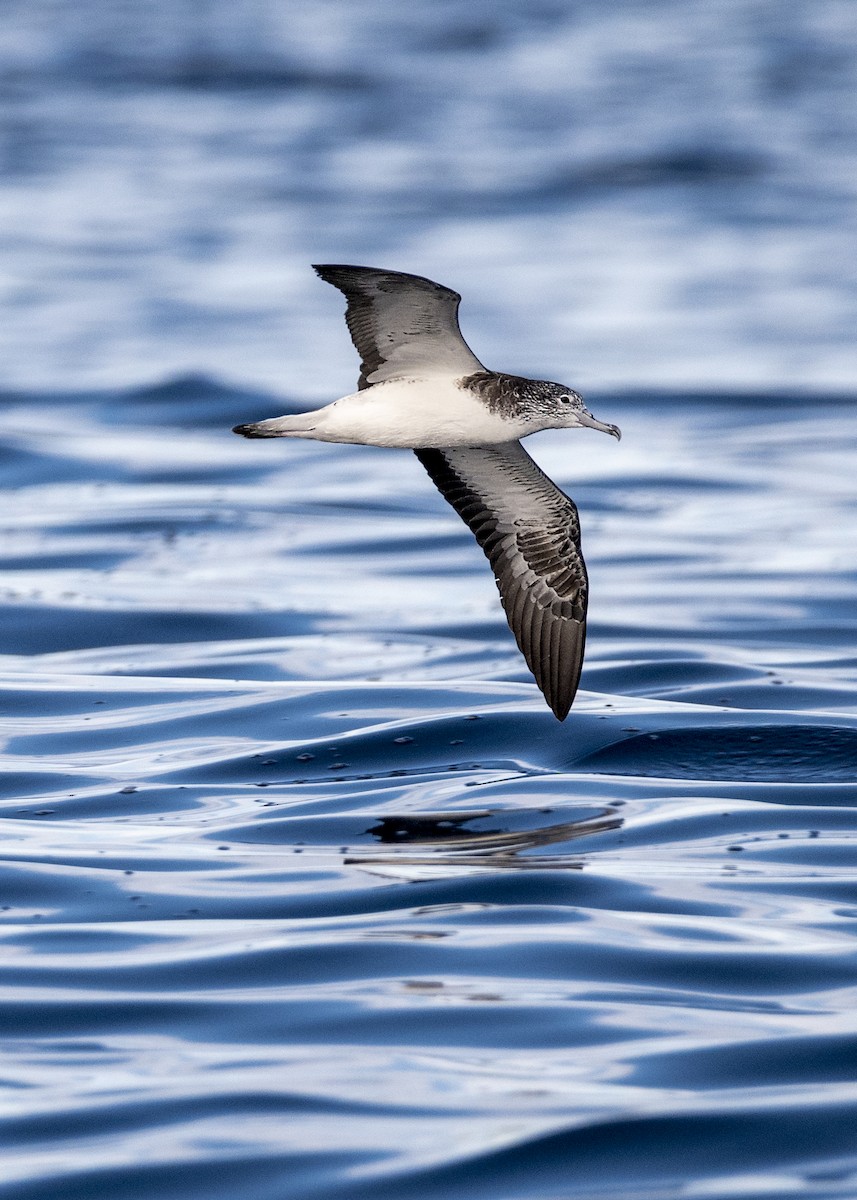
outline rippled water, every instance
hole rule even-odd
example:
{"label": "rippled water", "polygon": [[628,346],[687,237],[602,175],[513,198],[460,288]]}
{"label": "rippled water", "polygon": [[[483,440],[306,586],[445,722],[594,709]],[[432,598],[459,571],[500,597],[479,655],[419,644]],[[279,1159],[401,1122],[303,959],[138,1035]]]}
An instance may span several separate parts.
{"label": "rippled water", "polygon": [[[0,333],[5,389],[0,397],[0,701],[3,727],[0,882],[3,1200],[362,1200],[671,1200],[857,1196],[857,531],[853,257],[843,252],[853,221],[854,34],[847,4],[806,10],[719,0],[685,28],[671,4],[433,6],[413,11],[372,0],[297,8],[291,24],[266,5],[139,5],[146,29],[113,4],[55,7],[10,4],[0,51],[7,66],[0,187],[11,266]],[[336,296],[311,277],[309,259],[340,257],[426,271],[473,293],[468,336],[489,363],[584,382],[594,413],[623,427],[622,444],[587,432],[537,435],[530,452],[579,503],[592,586],[590,633],[581,693],[565,725],[550,715],[514,647],[481,551],[408,452],[236,439],[228,429],[345,389],[356,374]]]}
{"label": "rippled water", "polygon": [[231,392],[198,379],[137,392],[44,399],[8,395],[2,409],[4,829],[2,908],[7,1150],[5,1196],[656,1196],[853,1195],[855,1184],[857,714],[852,597],[857,560],[857,516],[841,450],[857,439],[857,410],[848,402],[742,397],[601,397],[596,408],[626,428],[621,446],[585,433],[539,435],[533,452],[580,499],[593,584],[593,623],[582,693],[566,725],[556,723],[520,664],[480,552],[409,453],[295,443],[247,443],[228,434],[229,422],[273,411],[276,399]]}

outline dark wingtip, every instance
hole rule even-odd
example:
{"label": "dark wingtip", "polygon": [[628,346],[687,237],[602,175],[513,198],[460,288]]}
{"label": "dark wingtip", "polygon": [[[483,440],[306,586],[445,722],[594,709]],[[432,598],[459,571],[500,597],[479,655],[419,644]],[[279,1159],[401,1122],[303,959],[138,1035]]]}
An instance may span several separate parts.
{"label": "dark wingtip", "polygon": [[336,287],[349,297],[349,292],[356,291],[362,293],[362,287],[368,285],[370,292],[378,287],[388,291],[391,287],[428,289],[461,299],[458,293],[424,276],[385,268],[370,267],[353,264],[311,264],[317,275],[324,281]]}
{"label": "dark wingtip", "polygon": [[253,424],[238,425],[232,428],[232,432],[247,438],[258,438],[266,436],[257,431],[257,426]]}
{"label": "dark wingtip", "polygon": [[[558,721],[563,722],[568,715],[571,708],[577,692],[577,681],[573,686],[569,686],[567,681],[561,681],[558,686],[549,684],[540,688],[549,707]],[[552,664],[555,670],[559,667],[561,663],[557,662]]]}
{"label": "dark wingtip", "polygon": [[[572,636],[570,647],[566,641],[565,653],[559,647],[550,649],[555,657],[556,679],[551,681],[551,686],[544,690],[545,698],[555,717],[561,722],[566,719],[577,695],[583,664],[585,641],[585,623],[577,626],[579,632]],[[569,633],[576,622],[568,622],[563,632]]]}
{"label": "dark wingtip", "polygon": [[313,269],[320,278],[326,282],[333,282],[333,278],[343,272],[361,272],[374,271],[374,268],[369,268],[355,265],[345,264],[311,264]]}

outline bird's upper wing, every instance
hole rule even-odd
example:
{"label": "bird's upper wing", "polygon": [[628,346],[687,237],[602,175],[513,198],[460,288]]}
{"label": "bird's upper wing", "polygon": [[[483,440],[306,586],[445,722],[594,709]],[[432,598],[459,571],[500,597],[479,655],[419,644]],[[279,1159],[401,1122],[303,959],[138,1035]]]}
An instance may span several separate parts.
{"label": "bird's upper wing", "polygon": [[469,374],[485,369],[461,337],[457,317],[460,295],[421,276],[349,265],[314,265],[318,275],[344,293],[347,299],[346,320],[354,344],[361,358],[360,389],[391,379],[406,377],[421,378],[444,374]]}
{"label": "bird's upper wing", "polygon": [[588,584],[580,543],[580,528],[576,506],[540,469],[517,441],[490,446],[458,449],[423,449],[414,451],[443,495],[468,525],[490,561],[510,627],[538,685],[558,720],[565,719],[576,692],[583,663]]}

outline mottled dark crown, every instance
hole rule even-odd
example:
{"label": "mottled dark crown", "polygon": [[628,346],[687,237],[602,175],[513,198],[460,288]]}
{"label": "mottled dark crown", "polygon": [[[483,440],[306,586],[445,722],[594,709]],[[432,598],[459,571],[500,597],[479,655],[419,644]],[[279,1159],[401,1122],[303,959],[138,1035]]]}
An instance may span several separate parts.
{"label": "mottled dark crown", "polygon": [[465,377],[460,383],[479,395],[491,412],[508,419],[534,414],[552,414],[565,409],[580,410],[584,408],[583,400],[575,391],[564,385],[553,381],[539,380],[499,372],[483,371]]}

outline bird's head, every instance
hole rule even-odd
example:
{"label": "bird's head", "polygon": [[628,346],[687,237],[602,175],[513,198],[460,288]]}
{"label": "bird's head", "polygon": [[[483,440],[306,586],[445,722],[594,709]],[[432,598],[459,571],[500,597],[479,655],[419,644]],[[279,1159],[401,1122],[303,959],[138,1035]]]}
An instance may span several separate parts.
{"label": "bird's head", "polygon": [[618,426],[598,421],[589,411],[578,393],[564,385],[555,382],[541,381],[539,385],[538,407],[541,415],[549,418],[548,428],[571,428],[584,427],[598,430],[620,439],[621,432]]}

